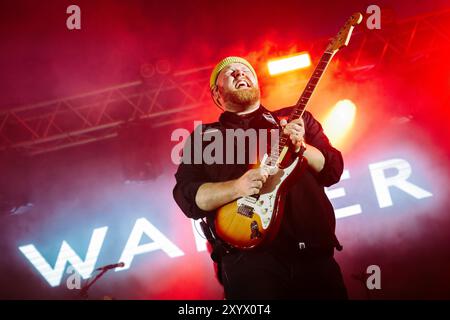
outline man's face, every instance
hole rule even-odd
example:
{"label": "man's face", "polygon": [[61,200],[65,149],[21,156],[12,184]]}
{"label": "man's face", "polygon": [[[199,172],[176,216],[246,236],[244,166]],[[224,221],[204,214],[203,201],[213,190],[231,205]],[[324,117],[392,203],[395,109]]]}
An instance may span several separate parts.
{"label": "man's face", "polygon": [[232,63],[223,69],[220,73],[217,79],[217,83],[219,94],[224,103],[224,107],[229,111],[238,112],[246,111],[247,108],[252,107],[255,103],[259,102],[260,96],[260,92],[257,79],[246,65],[239,63]]}

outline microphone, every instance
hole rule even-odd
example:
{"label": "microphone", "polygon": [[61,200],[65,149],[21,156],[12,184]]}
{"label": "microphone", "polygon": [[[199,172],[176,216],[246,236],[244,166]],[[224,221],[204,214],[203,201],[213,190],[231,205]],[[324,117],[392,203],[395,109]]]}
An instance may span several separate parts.
{"label": "microphone", "polygon": [[125,265],[124,261],[119,263],[106,265],[107,266],[100,267],[94,270],[97,271],[108,270],[117,268],[118,267],[124,267]]}

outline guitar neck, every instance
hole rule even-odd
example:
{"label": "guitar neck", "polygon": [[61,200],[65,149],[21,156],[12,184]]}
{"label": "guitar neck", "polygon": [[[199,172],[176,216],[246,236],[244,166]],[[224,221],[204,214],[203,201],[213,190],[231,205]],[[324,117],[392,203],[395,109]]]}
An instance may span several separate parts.
{"label": "guitar neck", "polygon": [[[323,54],[303,92],[296,104],[288,119],[288,123],[303,116],[303,114],[306,109],[309,100],[312,95],[321,77],[331,60],[335,52],[326,50]],[[280,137],[278,143],[278,147],[271,151],[268,163],[272,165],[281,161],[285,154],[287,150],[287,146],[290,140],[288,135],[283,133]]]}
{"label": "guitar neck", "polygon": [[300,118],[303,114],[306,108],[310,98],[316,87],[320,79],[331,60],[334,54],[333,52],[325,51],[321,58],[305,88],[302,94],[296,104],[291,114],[290,114],[288,122]]}
{"label": "guitar neck", "polygon": [[[363,17],[361,13],[356,12],[348,19],[344,26],[340,29],[338,33],[332,40],[327,47],[307,84],[302,94],[294,107],[294,109],[289,117],[288,122],[295,120],[302,117],[305,111],[310,98],[312,95],[321,77],[334,55],[339,49],[348,45],[354,27],[362,21]],[[278,148],[272,148],[270,157],[268,159],[267,163],[272,166],[273,165],[279,165],[288,151],[289,136],[283,133],[278,140]]]}

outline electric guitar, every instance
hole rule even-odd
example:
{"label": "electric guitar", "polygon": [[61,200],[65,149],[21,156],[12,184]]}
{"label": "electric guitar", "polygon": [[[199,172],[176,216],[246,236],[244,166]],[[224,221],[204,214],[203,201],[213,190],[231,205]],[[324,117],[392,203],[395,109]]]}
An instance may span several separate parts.
{"label": "electric guitar", "polygon": [[[271,150],[270,155],[265,154],[259,166],[268,169],[270,175],[258,194],[239,198],[221,207],[217,211],[215,219],[215,227],[217,235],[223,240],[234,247],[242,249],[250,249],[270,240],[276,235],[283,215],[283,205],[286,193],[289,187],[301,174],[307,165],[305,158],[296,156],[289,147],[290,140],[288,135],[282,134],[279,139],[277,147]],[[306,86],[302,94],[289,117],[288,122],[302,117],[311,96],[324,71],[337,51],[348,45],[354,27],[362,21],[362,13],[354,13],[328,45]]]}

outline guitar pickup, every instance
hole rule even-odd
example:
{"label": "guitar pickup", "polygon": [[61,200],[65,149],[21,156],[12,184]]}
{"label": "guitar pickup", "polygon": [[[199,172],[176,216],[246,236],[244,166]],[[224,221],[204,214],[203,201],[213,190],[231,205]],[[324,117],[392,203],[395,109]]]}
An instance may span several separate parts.
{"label": "guitar pickup", "polygon": [[246,205],[240,205],[238,208],[238,213],[247,217],[251,217],[250,218],[253,216],[253,212],[254,208]]}

